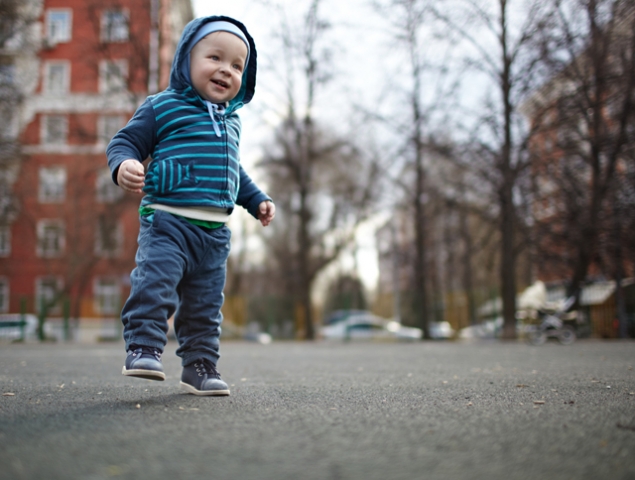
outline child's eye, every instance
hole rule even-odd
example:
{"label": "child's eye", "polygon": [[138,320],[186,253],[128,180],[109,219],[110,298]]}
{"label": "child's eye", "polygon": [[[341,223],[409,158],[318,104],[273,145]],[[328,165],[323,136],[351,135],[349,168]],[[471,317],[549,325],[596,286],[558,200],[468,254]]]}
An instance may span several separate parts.
{"label": "child's eye", "polygon": [[210,58],[215,61],[218,61],[219,59],[219,57],[215,55],[211,55]]}
{"label": "child's eye", "polygon": [[242,71],[243,69],[242,65],[240,64],[235,64],[234,63],[233,68],[239,71]]}

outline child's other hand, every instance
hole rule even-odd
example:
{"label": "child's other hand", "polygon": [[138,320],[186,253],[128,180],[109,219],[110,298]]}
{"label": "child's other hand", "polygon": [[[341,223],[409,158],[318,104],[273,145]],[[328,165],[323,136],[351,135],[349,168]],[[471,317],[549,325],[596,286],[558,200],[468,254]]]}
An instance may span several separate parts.
{"label": "child's other hand", "polygon": [[259,204],[258,211],[258,218],[263,226],[268,226],[273,219],[275,215],[275,205],[270,201],[264,201]]}
{"label": "child's other hand", "polygon": [[126,159],[119,167],[117,177],[117,181],[120,187],[129,192],[138,193],[142,193],[142,189],[145,184],[144,182],[145,174],[143,165],[139,161],[132,159]]}

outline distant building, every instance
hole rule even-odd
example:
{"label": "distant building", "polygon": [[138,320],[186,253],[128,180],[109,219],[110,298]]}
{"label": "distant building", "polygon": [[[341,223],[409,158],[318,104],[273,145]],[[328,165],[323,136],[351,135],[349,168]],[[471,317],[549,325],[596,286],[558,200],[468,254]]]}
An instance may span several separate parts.
{"label": "distant building", "polygon": [[44,308],[51,317],[67,314],[72,318],[117,317],[129,290],[129,274],[134,265],[140,196],[126,194],[113,184],[106,162],[105,147],[112,136],[124,125],[147,95],[167,87],[173,53],[183,27],[193,16],[190,0],[33,0],[27,3],[37,19],[12,47],[0,52],[3,73],[10,70],[23,95],[13,133],[20,147],[12,167],[2,166],[3,179],[10,177],[11,192],[16,208],[14,214],[0,217],[0,313],[39,312]]}
{"label": "distant building", "polygon": [[[618,276],[625,277],[635,274],[634,253],[632,238],[635,226],[632,213],[635,202],[632,184],[635,173],[633,154],[635,143],[635,118],[632,113],[632,77],[628,74],[634,66],[631,56],[633,39],[632,25],[635,18],[635,4],[626,2],[613,15],[619,15],[599,28],[596,49],[591,44],[576,54],[527,99],[522,109],[534,133],[530,142],[532,195],[531,212],[533,219],[533,254],[541,260],[535,263],[535,277],[546,282],[556,282],[574,277],[584,259],[588,265],[585,280],[601,280]],[[601,59],[603,68],[595,67]],[[591,230],[597,235],[589,236]]]}

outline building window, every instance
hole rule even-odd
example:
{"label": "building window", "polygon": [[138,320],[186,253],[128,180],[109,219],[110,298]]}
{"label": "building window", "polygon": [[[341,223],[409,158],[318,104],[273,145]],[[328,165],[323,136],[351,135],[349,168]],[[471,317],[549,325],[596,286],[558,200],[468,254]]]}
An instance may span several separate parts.
{"label": "building window", "polygon": [[0,226],[0,257],[8,257],[11,252],[11,230],[9,226]]}
{"label": "building window", "polygon": [[49,43],[52,44],[67,42],[71,40],[72,20],[72,10],[68,9],[52,9],[47,11],[46,18],[46,29],[47,27],[46,37]]}
{"label": "building window", "polygon": [[47,93],[63,94],[69,92],[70,68],[70,63],[65,61],[63,62],[48,62],[45,64],[44,91]]}
{"label": "building window", "polygon": [[113,182],[111,173],[109,168],[104,168],[98,171],[96,181],[96,198],[99,203],[113,203],[123,196],[123,190]]}
{"label": "building window", "polygon": [[36,292],[35,299],[36,303],[35,308],[38,313],[42,313],[42,309],[46,309],[46,313],[53,314],[61,312],[61,304],[60,299],[63,287],[63,283],[61,279],[57,277],[48,276],[46,277],[41,277],[36,279]]}
{"label": "building window", "polygon": [[109,143],[114,136],[124,125],[125,121],[123,117],[119,115],[104,115],[99,117],[98,122],[98,130],[99,142],[105,144]]}
{"label": "building window", "polygon": [[101,19],[101,38],[103,42],[123,42],[128,41],[129,35],[129,17],[128,12],[120,10],[112,10],[110,11],[103,11]]}
{"label": "building window", "polygon": [[95,252],[98,256],[111,258],[116,256],[120,253],[123,242],[123,229],[121,224],[115,219],[104,216],[101,216],[98,221],[96,230],[95,247]]}
{"label": "building window", "polygon": [[66,116],[62,115],[43,115],[41,119],[41,143],[52,145],[59,145],[67,143],[68,129],[68,120]]}
{"label": "building window", "polygon": [[93,288],[94,294],[94,307],[97,313],[104,315],[118,315],[121,309],[121,289],[118,281],[116,278],[106,277],[99,277],[95,279]]}
{"label": "building window", "polygon": [[67,170],[63,167],[41,167],[39,171],[39,181],[38,200],[42,203],[62,203],[65,199],[65,194],[67,179]]}
{"label": "building window", "polygon": [[49,258],[58,257],[63,253],[65,245],[65,231],[63,222],[58,220],[40,220],[37,224],[37,250],[36,252],[39,257]]}
{"label": "building window", "polygon": [[112,61],[100,61],[100,69],[99,88],[101,93],[112,93],[126,91],[128,72],[128,62],[125,60],[116,60]]}
{"label": "building window", "polygon": [[9,311],[9,284],[8,279],[4,277],[0,277],[0,313],[5,313]]}

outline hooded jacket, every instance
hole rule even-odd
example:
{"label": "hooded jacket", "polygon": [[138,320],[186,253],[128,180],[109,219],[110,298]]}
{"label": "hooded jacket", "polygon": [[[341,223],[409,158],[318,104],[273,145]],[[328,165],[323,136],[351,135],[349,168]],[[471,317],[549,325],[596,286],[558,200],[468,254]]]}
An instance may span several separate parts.
{"label": "hooded jacket", "polygon": [[[240,164],[239,150],[241,123],[236,111],[251,100],[255,91],[256,69],[256,52],[253,40],[242,23],[225,16],[212,16],[195,19],[185,27],[176,51],[172,66],[169,87],[162,92],[148,97],[125,127],[114,136],[107,148],[108,163],[115,183],[119,166],[127,159],[135,159],[141,162],[150,156],[152,159],[148,166],[143,190],[146,194],[141,202],[141,206],[160,205],[182,209],[217,209],[230,215],[235,204],[243,206],[257,219],[258,204],[270,198],[262,192],[250,178]],[[250,51],[247,65],[243,73],[241,88],[236,97],[226,104],[224,109],[212,111],[182,73],[181,66],[189,54],[186,47],[203,24],[217,21],[230,22],[239,27],[249,42]]]}

